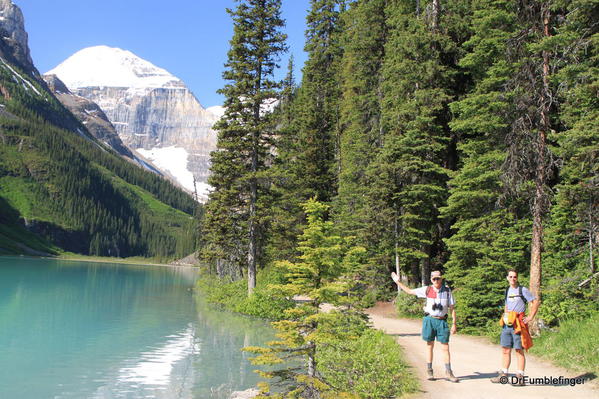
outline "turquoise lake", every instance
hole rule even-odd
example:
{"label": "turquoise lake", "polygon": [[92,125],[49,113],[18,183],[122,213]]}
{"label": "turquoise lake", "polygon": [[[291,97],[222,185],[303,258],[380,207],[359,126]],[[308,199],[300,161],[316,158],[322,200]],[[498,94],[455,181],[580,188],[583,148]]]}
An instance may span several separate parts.
{"label": "turquoise lake", "polygon": [[218,310],[197,300],[192,291],[196,274],[194,269],[81,262],[11,257],[0,257],[0,399],[88,398],[228,398],[231,392],[253,387],[258,380],[248,359],[251,355],[239,351],[243,346],[263,344],[274,336],[268,323]]}

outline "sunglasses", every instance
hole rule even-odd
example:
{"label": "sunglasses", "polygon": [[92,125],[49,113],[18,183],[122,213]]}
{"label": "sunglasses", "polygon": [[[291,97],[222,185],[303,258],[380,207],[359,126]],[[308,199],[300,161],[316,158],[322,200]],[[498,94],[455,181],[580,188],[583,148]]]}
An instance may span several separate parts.
{"label": "sunglasses", "polygon": [[517,276],[508,276],[508,278],[512,278],[516,279],[519,277]]}
{"label": "sunglasses", "polygon": [[441,278],[439,277],[435,277],[431,279],[432,281],[441,280]]}

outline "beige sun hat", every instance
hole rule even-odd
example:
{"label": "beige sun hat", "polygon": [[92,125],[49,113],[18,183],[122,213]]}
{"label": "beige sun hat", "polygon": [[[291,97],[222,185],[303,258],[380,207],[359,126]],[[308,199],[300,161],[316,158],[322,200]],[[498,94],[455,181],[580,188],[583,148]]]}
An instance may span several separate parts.
{"label": "beige sun hat", "polygon": [[438,278],[443,278],[443,277],[440,271],[432,271],[430,277],[432,281],[433,278],[440,277]]}

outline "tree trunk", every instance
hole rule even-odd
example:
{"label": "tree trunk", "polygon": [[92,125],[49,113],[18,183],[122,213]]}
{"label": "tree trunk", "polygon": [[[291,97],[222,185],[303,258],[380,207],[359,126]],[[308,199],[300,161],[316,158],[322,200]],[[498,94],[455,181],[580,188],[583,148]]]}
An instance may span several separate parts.
{"label": "tree trunk", "polygon": [[[308,365],[307,363],[308,371],[308,376],[314,378],[316,374],[316,365],[314,349],[313,348],[308,356]],[[313,343],[309,341],[309,345],[313,345]]]}
{"label": "tree trunk", "polygon": [[431,249],[431,245],[425,245],[422,249],[423,251],[427,256],[421,260],[421,267],[422,285],[428,285],[429,283],[431,269],[430,262]]}
{"label": "tree trunk", "polygon": [[440,0],[432,0],[432,31],[437,33],[439,25],[440,5]]}
{"label": "tree trunk", "polygon": [[[546,154],[547,150],[546,137],[550,127],[549,115],[550,99],[549,74],[549,52],[545,51],[542,52],[543,64],[543,86],[541,94],[541,124],[538,135],[537,148],[538,153],[537,168],[535,179],[535,194],[532,213],[533,219],[533,226],[531,248],[530,279],[529,289],[539,301],[541,297],[542,259],[543,245],[543,220],[545,204],[546,162]],[[550,10],[546,3],[542,9],[543,31],[543,36],[547,37],[550,36],[549,28],[550,16]],[[530,325],[531,333],[538,333],[538,323],[535,319]]]}
{"label": "tree trunk", "polygon": [[[399,241],[398,243],[399,235],[399,231],[397,215],[396,216],[394,222],[394,239],[395,249],[394,247],[395,255],[395,270],[401,281],[403,280],[400,268],[399,247]],[[401,292],[401,288],[397,284],[397,289],[398,293]]]}
{"label": "tree trunk", "polygon": [[257,144],[256,133],[254,133],[254,139],[255,143],[252,155],[251,168],[252,177],[250,181],[249,228],[248,268],[248,296],[251,296],[256,285],[256,265],[257,243],[257,232],[255,219],[256,215],[257,189],[257,183],[255,174],[257,170],[257,150],[256,146]]}
{"label": "tree trunk", "polygon": [[[595,196],[591,194],[591,199],[589,202],[588,216],[589,222],[588,236],[589,254],[589,264],[591,276],[595,273],[596,269],[594,258],[594,250],[595,238],[597,235],[597,229],[594,220],[594,208],[596,201]],[[591,186],[591,191],[593,188]]]}
{"label": "tree trunk", "polygon": [[595,272],[594,256],[593,249],[593,233],[589,234],[589,254],[590,270],[591,274],[594,274]]}
{"label": "tree trunk", "polygon": [[[256,276],[257,270],[256,266],[257,244],[256,207],[258,197],[257,186],[257,179],[256,175],[258,168],[259,136],[258,126],[260,126],[260,110],[262,103],[260,96],[262,77],[262,64],[260,61],[257,66],[257,80],[255,86],[256,97],[260,100],[253,103],[253,112],[254,124],[252,134],[251,176],[250,182],[249,215],[249,237],[248,260],[248,296],[251,296],[256,286]],[[261,38],[265,35],[262,32]]]}

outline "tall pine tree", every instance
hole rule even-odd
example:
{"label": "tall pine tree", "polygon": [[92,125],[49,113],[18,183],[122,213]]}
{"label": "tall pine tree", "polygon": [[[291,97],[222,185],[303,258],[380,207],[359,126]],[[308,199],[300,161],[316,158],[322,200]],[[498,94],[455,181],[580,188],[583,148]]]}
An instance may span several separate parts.
{"label": "tall pine tree", "polygon": [[301,84],[298,90],[295,107],[296,116],[294,120],[293,129],[299,140],[294,158],[294,177],[301,183],[298,189],[301,202],[313,197],[323,202],[330,202],[337,190],[337,175],[338,167],[336,161],[338,148],[337,137],[339,110],[338,100],[340,95],[338,79],[340,61],[342,54],[340,43],[340,11],[343,7],[344,0],[312,0],[307,20],[306,41],[305,50],[309,55],[304,67]]}
{"label": "tall pine tree", "polygon": [[280,83],[274,80],[273,74],[280,56],[286,49],[286,35],[281,32],[284,22],[280,14],[281,0],[239,0],[236,10],[227,10],[234,22],[234,32],[223,78],[229,82],[219,92],[225,96],[225,114],[215,126],[218,133],[217,150],[212,153],[211,176],[208,183],[214,188],[207,203],[204,232],[206,236],[206,256],[213,261],[227,260],[241,269],[247,265],[248,293],[251,294],[256,284],[256,267],[264,237],[266,208],[263,194],[269,188],[264,174],[272,163],[274,127],[272,114],[266,110],[266,105],[277,99]]}
{"label": "tall pine tree", "polygon": [[341,66],[341,82],[342,96],[340,100],[340,151],[339,190],[334,205],[335,220],[341,230],[347,235],[355,235],[364,246],[372,236],[367,230],[368,210],[366,204],[368,190],[366,172],[371,160],[375,158],[383,143],[383,133],[381,123],[381,107],[380,72],[385,54],[384,49],[387,30],[385,16],[385,0],[367,0],[353,3],[350,8],[343,16],[345,28],[342,41],[344,50]]}
{"label": "tall pine tree", "polygon": [[[342,54],[340,42],[341,23],[340,17],[345,1],[341,0],[312,0],[307,19],[306,41],[305,50],[308,54],[300,87],[293,91],[291,104],[282,104],[279,116],[279,135],[276,164],[272,172],[275,184],[276,202],[273,212],[277,219],[275,223],[276,230],[271,238],[272,256],[277,259],[290,259],[295,255],[296,238],[300,233],[299,227],[304,223],[303,214],[300,204],[312,197],[324,202],[330,202],[337,190],[338,116],[338,100],[340,93],[338,81],[338,74],[340,59]],[[272,247],[280,244],[280,248]]]}
{"label": "tall pine tree", "polygon": [[553,324],[560,318],[567,316],[580,317],[599,306],[597,286],[597,247],[599,239],[599,158],[597,150],[599,146],[599,101],[596,90],[599,84],[599,27],[596,22],[599,17],[599,3],[586,0],[573,0],[562,3],[564,17],[560,28],[551,40],[551,48],[560,57],[553,57],[559,62],[555,78],[559,83],[556,99],[560,105],[559,120],[564,129],[550,135],[549,139],[561,161],[559,184],[555,188],[556,194],[546,234],[546,255],[543,271],[543,285],[544,297],[541,315],[545,322]]}
{"label": "tall pine tree", "polygon": [[374,207],[385,209],[390,217],[386,223],[380,224],[393,238],[393,246],[386,249],[396,251],[398,271],[426,284],[431,267],[430,262],[440,239],[438,235],[438,209],[445,204],[447,173],[445,157],[450,143],[450,136],[447,123],[449,119],[447,107],[452,98],[452,66],[445,61],[447,55],[455,52],[456,46],[441,23],[441,8],[438,0],[425,7],[431,12],[425,13],[420,11],[414,2],[398,0],[389,2],[387,12],[390,33],[385,50],[386,56],[382,71],[382,106],[383,128],[386,133],[382,149],[373,169],[372,179],[379,192],[386,192],[385,196],[371,197]]}

